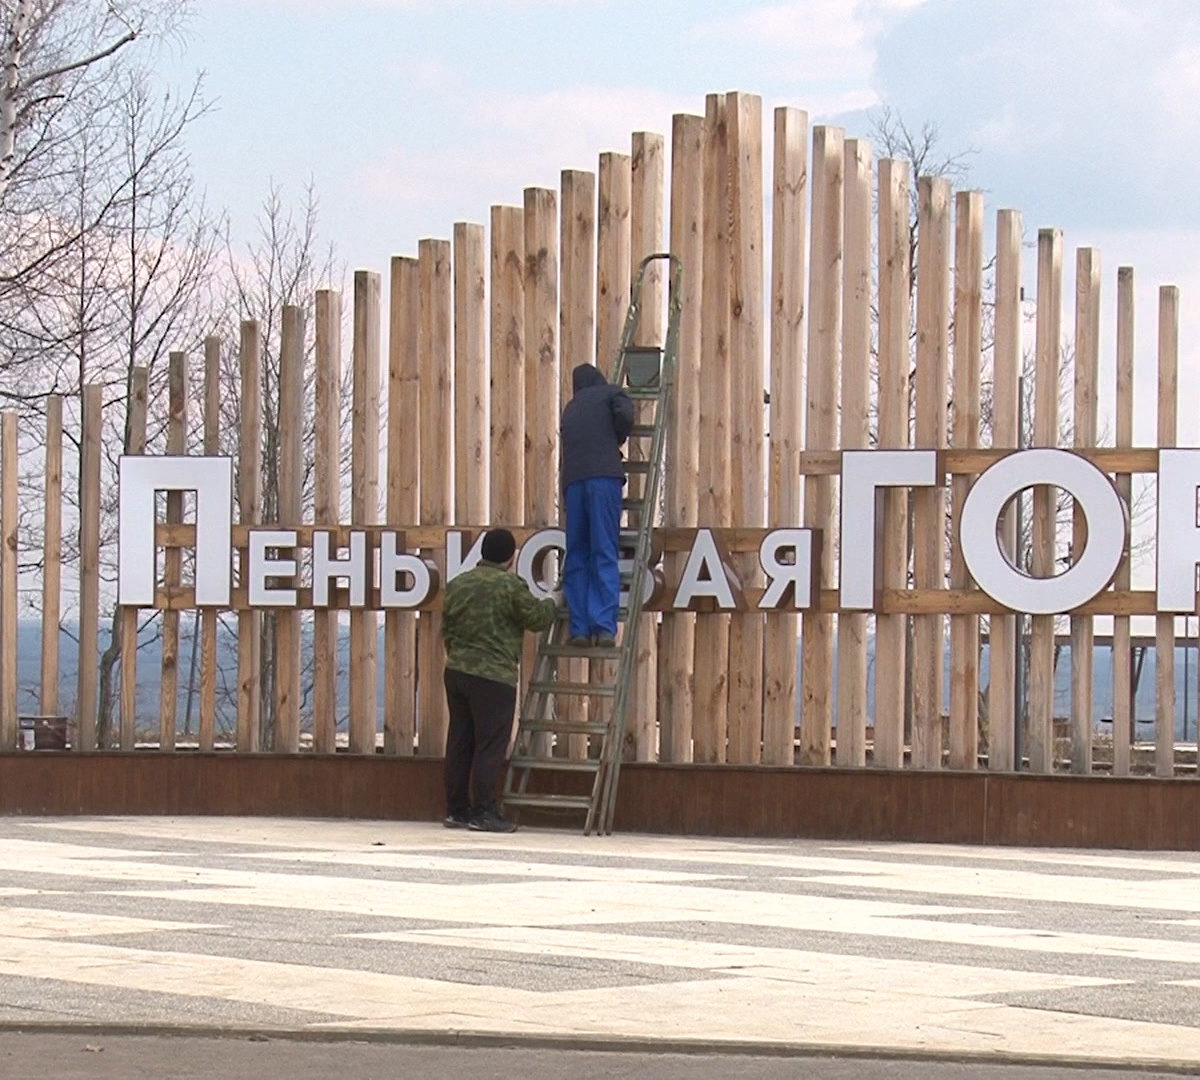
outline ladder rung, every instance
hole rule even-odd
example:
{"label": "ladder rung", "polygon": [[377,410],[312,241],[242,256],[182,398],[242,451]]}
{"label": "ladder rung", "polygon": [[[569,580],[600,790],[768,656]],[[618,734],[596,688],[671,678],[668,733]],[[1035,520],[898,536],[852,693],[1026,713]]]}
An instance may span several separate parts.
{"label": "ladder rung", "polygon": [[637,460],[626,460],[624,466],[626,473],[644,474],[648,473],[652,470],[653,466],[652,462]]}
{"label": "ladder rung", "polygon": [[641,513],[645,513],[645,501],[641,499],[622,498],[622,510],[634,511]]}
{"label": "ladder rung", "polygon": [[530,694],[536,693],[565,695],[605,697],[614,697],[616,692],[616,685],[604,683],[539,682],[530,682],[529,687]]}
{"label": "ladder rung", "polygon": [[562,735],[578,734],[587,735],[605,735],[608,731],[608,724],[600,722],[574,721],[558,720],[551,718],[540,720],[521,720],[520,730],[524,732],[550,732]]}
{"label": "ladder rung", "polygon": [[624,388],[631,399],[644,401],[649,400],[657,400],[660,395],[660,386],[644,387],[631,387],[627,386]]}
{"label": "ladder rung", "polygon": [[656,430],[656,426],[652,424],[634,424],[630,433],[630,438],[652,438]]}
{"label": "ladder rung", "polygon": [[511,767],[529,770],[536,769],[550,771],[583,772],[595,772],[600,768],[601,762],[597,759],[572,759],[516,756],[511,759]]}
{"label": "ladder rung", "polygon": [[591,808],[592,800],[590,796],[582,795],[569,795],[529,794],[521,794],[505,795],[503,801],[506,805],[517,806],[556,808],[574,808],[586,810]]}
{"label": "ladder rung", "polygon": [[551,645],[543,647],[542,654],[570,659],[575,658],[610,660],[619,659],[620,649],[616,647],[608,648],[597,646],[576,647],[567,645]]}

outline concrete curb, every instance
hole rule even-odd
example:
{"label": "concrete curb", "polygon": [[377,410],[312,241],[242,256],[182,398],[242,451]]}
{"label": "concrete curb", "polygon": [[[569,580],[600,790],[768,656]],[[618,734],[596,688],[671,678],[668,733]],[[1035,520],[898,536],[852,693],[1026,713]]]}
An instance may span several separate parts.
{"label": "concrete curb", "polygon": [[0,1022],[0,1035],[49,1034],[124,1037],[197,1038],[233,1040],[388,1044],[450,1048],[485,1048],[698,1056],[823,1058],[1043,1067],[1171,1073],[1186,1076],[1200,1076],[1200,1057],[1189,1062],[1181,1059],[1116,1059],[1097,1056],[1033,1054],[999,1050],[971,1052],[820,1043],[630,1037],[562,1033],[545,1035],[464,1030],[438,1031],[389,1028],[287,1028],[173,1024],[125,1024],[77,1022],[8,1022]]}

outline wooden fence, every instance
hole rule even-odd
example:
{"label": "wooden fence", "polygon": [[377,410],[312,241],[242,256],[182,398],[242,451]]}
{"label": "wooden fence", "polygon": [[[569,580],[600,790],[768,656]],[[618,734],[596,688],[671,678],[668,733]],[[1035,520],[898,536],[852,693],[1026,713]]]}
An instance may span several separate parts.
{"label": "wooden fence", "polygon": [[[1029,367],[1022,346],[1023,225],[1018,211],[997,209],[990,239],[982,194],[911,173],[905,160],[874,159],[871,146],[788,106],[774,110],[768,164],[761,99],[749,93],[708,94],[703,114],[674,117],[668,170],[664,137],[637,131],[627,153],[601,153],[596,172],[564,170],[560,190],[527,188],[520,205],[491,206],[489,224],[454,223],[451,240],[420,240],[416,257],[393,258],[387,289],[375,271],[354,274],[349,361],[352,375],[349,525],[394,527],[445,570],[439,539],[449,525],[472,531],[496,522],[529,529],[557,522],[557,419],[577,362],[611,369],[634,268],[644,255],[669,245],[685,265],[679,379],[662,518],[665,566],[678,573],[686,529],[721,528],[743,585],[756,587],[758,539],[766,526],[807,525],[825,534],[819,602],[811,611],[647,614],[628,754],[648,761],[1054,771],[1134,770],[1130,615],[1154,614],[1153,594],[1132,590],[1128,556],[1111,589],[1070,617],[1070,715],[1056,725],[1053,684],[1064,634],[1052,615],[1032,618],[1025,698],[1017,700],[1020,621],[973,587],[953,527],[974,477],[1019,441],[1023,364],[1032,390],[1032,446],[1058,446],[1063,431],[1131,496],[1131,474],[1155,471],[1158,450],[1131,447],[1134,373],[1148,393],[1157,362],[1158,447],[1175,445],[1178,291],[1161,289],[1157,357],[1134,357],[1132,269],[1117,269],[1115,448],[1096,450],[1103,281],[1098,251],[1077,250],[1072,398],[1062,402],[1064,237],[1042,228],[1036,238],[1036,343]],[[260,522],[263,347],[259,323],[244,322],[238,342],[205,341],[203,368],[171,354],[167,452],[182,453],[190,425],[201,425],[209,452],[218,445],[221,356],[236,348],[240,374],[239,546],[249,525],[301,526],[300,546],[311,545],[312,524],[337,526],[341,496],[342,297],[322,290],[311,306],[283,309],[278,408],[278,523]],[[339,699],[339,615],[329,611],[273,615],[275,750],[439,755],[446,735],[437,606],[384,614],[362,609],[349,614],[349,700]],[[62,400],[46,401],[43,550],[28,551],[17,528],[20,431],[11,413],[0,423],[0,750],[18,747],[17,644],[19,559],[42,563],[40,715],[58,715],[62,561]],[[949,486],[883,496],[884,600],[876,615],[837,611],[837,481],[842,449],[935,448]],[[180,496],[170,496],[158,535],[166,557],[162,588],[159,716],[138,715],[137,611],[121,613],[120,719],[111,746],[177,748],[181,612],[192,608],[180,552],[195,539]],[[101,388],[86,386],[82,398],[78,678],[70,745],[95,749],[101,591]],[[220,632],[215,611],[200,617],[198,749],[260,748],[262,612],[235,603],[235,730],[221,738],[216,720]],[[1175,747],[1174,617],[1158,616],[1154,773],[1171,777],[1186,756]],[[1111,746],[1094,729],[1093,618],[1113,618],[1114,700]],[[1033,496],[1031,557],[1036,574],[1054,572],[1058,507],[1049,488]],[[145,452],[147,373],[133,373],[128,452]],[[661,338],[662,282],[653,282],[643,344]],[[314,475],[311,521],[303,522],[303,476]],[[313,461],[304,460],[304,424],[315,415]],[[309,316],[316,322],[312,360],[304,352]],[[1085,530],[1077,517],[1072,541],[1076,555]],[[560,751],[586,753],[580,739]],[[349,713],[344,740],[335,720]]]}

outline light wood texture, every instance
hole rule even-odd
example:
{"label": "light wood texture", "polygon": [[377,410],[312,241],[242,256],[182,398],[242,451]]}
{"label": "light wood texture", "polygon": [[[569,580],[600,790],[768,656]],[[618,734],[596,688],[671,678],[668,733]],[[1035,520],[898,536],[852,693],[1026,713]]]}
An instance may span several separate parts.
{"label": "light wood texture", "polygon": [[[945,445],[949,325],[949,257],[951,237],[951,191],[949,181],[940,177],[920,177],[918,183],[917,348],[916,359],[915,448],[937,449]],[[926,615],[914,620],[912,635],[912,765],[917,768],[940,768],[942,764],[942,709],[945,620],[942,615]],[[939,487],[918,489],[913,492],[913,571],[916,588],[928,589],[945,588],[945,491]]]}
{"label": "light wood texture", "polygon": [[[701,290],[703,266],[703,203],[704,117],[678,114],[673,117],[672,134],[670,208],[670,249],[682,263],[682,313],[664,481],[664,524],[671,528],[697,525],[697,474],[699,467],[698,423],[700,414]],[[658,663],[659,761],[691,762],[694,703],[692,681],[695,616],[690,613],[664,613],[661,624]],[[665,556],[665,573],[678,576],[686,559],[677,554]],[[791,732],[789,717],[788,742],[790,750]]]}
{"label": "light wood texture", "polygon": [[[844,136],[840,128],[819,126],[813,127],[811,231],[812,254],[809,277],[809,312],[806,369],[806,449],[825,450],[836,446],[839,391],[838,370],[841,340],[841,302],[843,266]],[[825,613],[807,613],[802,617],[801,648],[800,764],[829,765],[831,752],[830,733],[833,716],[833,620]],[[830,539],[834,535],[835,492],[831,477],[808,477],[804,489],[804,524]],[[819,578],[824,589],[836,584],[833,559],[823,559]]]}
{"label": "light wood texture", "polygon": [[[843,269],[843,347],[841,395],[841,444],[844,449],[862,449],[869,446],[869,416],[871,353],[872,253],[871,217],[872,211],[872,158],[870,144],[853,138],[844,142],[845,170],[844,212],[845,255]],[[837,704],[836,763],[840,766],[863,767],[866,761],[867,661],[868,614],[850,613],[839,616],[837,624]]]}
{"label": "light wood texture", "polygon": [[[1073,399],[1074,445],[1078,447],[1094,447],[1097,437],[1098,391],[1101,281],[1099,252],[1090,248],[1079,248],[1076,259],[1075,350]],[[1071,772],[1086,774],[1091,773],[1094,713],[1094,634],[1092,618],[1086,616],[1073,616],[1070,621],[1071,649]],[[1073,511],[1071,561],[1077,563],[1087,542],[1086,518],[1077,502]]]}
{"label": "light wood texture", "polygon": [[[238,494],[240,523],[245,527],[259,523],[259,503],[261,492],[261,440],[262,408],[261,365],[261,332],[258,322],[246,320],[241,323],[239,348],[240,392]],[[256,611],[240,611],[238,620],[237,751],[246,753],[259,750],[261,735],[261,693],[260,670],[261,646],[261,613]],[[245,552],[238,558],[242,573],[246,570]]]}
{"label": "light wood texture", "polygon": [[59,648],[62,558],[62,476],[63,454],[62,399],[57,393],[46,398],[46,435],[43,528],[43,558],[40,681],[40,710],[43,715],[57,715],[59,706]]}
{"label": "light wood texture", "polygon": [[[138,629],[140,613],[137,609],[122,609],[120,617],[121,639],[121,673],[119,733],[119,748],[126,751],[134,750],[136,739]],[[145,454],[148,404],[148,368],[138,366],[132,370],[129,384],[127,453],[133,455]],[[61,429],[58,437],[61,443]]]}
{"label": "light wood texture", "polygon": [[[315,431],[314,464],[314,523],[320,525],[339,525],[341,514],[341,401],[342,353],[341,338],[342,309],[340,293],[330,290],[318,290],[315,302],[315,368],[314,391]],[[320,754],[334,754],[338,711],[337,677],[338,673],[339,616],[334,612],[317,611],[313,616],[313,750]]]}
{"label": "light wood texture", "polygon": [[492,523],[498,527],[519,524],[523,509],[524,471],[524,236],[523,207],[495,206],[491,210],[491,433],[490,499]]}
{"label": "light wood texture", "polygon": [[[162,617],[159,750],[174,751],[177,737],[177,709],[180,632],[178,613],[167,611]],[[187,354],[180,352],[169,353],[168,392],[168,420],[166,450],[170,455],[181,455],[187,452],[190,388]],[[168,548],[164,562],[164,585],[169,589],[180,585],[182,571],[182,553]],[[170,525],[183,522],[183,492],[169,492],[166,497],[166,520]]]}
{"label": "light wood texture", "polygon": [[100,525],[103,387],[94,383],[84,386],[82,397],[82,432],[80,462],[80,538],[79,649],[76,707],[76,731],[75,750],[90,751],[96,749],[96,734],[98,699],[98,636],[100,609]]}
{"label": "light wood texture", "polygon": [[[283,307],[281,327],[278,420],[279,433],[278,514],[280,524],[300,521],[302,516],[303,438],[306,422],[304,406],[305,360],[305,311],[300,306]],[[292,611],[278,611],[275,617],[275,690],[276,724],[273,750],[284,753],[296,753],[299,749],[301,689],[301,625],[299,613]]]}
{"label": "light wood texture", "polygon": [[[564,406],[573,394],[572,373],[575,366],[595,361],[596,247],[596,178],[593,172],[564,169],[561,176],[561,229],[560,373],[559,392],[560,406]],[[572,723],[587,722],[588,700],[580,696],[569,696],[559,704],[561,718]],[[568,681],[579,683],[586,681],[588,674],[587,660],[560,660],[560,669]],[[583,734],[572,734],[567,737],[565,751],[571,758],[582,759],[588,755],[588,736]],[[565,526],[565,506],[559,505],[557,520]],[[560,496],[556,479],[556,498]]]}
{"label": "light wood texture", "polygon": [[[734,93],[728,95],[730,178],[730,324],[731,416],[737,420],[730,425],[731,457],[739,466],[733,494],[732,523],[736,526],[758,526],[764,523],[764,312],[762,100],[756,94]],[[759,763],[762,752],[764,619],[752,611],[736,613],[730,619],[729,668],[728,761],[735,763]],[[762,575],[757,555],[745,555],[737,561],[741,583],[749,588],[761,585]]]}
{"label": "light wood texture", "polygon": [[[996,234],[992,392],[993,410],[991,439],[993,447],[1013,449],[1019,445],[1019,383],[1021,364],[1021,258],[1022,224],[1019,212],[1007,209],[997,211]],[[989,638],[988,733],[988,768],[995,771],[1013,771],[1015,751],[1015,668],[1017,652],[1016,617],[1007,615],[990,617],[988,627]],[[1017,554],[1016,514],[1010,509],[1002,527],[1007,551],[1014,560]]]}
{"label": "light wood texture", "polygon": [[[715,526],[727,525],[731,522],[730,477],[729,258],[729,201],[727,104],[725,94],[706,95],[706,139],[703,173],[702,299],[699,386],[698,519]],[[694,637],[693,761],[703,763],[723,762],[726,756],[729,616],[716,615],[696,622]]]}
{"label": "light wood texture", "polygon": [[470,525],[480,525],[488,521],[488,451],[486,259],[485,232],[483,225],[460,222],[453,227],[454,407],[455,521]]}
{"label": "light wood texture", "polygon": [[[906,161],[882,159],[878,171],[878,285],[879,333],[878,447],[889,449],[905,449],[909,442],[908,398],[910,299],[909,169]],[[876,616],[874,743],[872,765],[898,769],[903,763],[905,703],[904,693],[907,644],[905,618],[900,614]],[[884,491],[876,533],[887,538],[882,563],[883,584],[897,590],[907,586],[908,493],[900,488]]]}
{"label": "light wood texture", "polygon": [[[1037,302],[1033,446],[1052,447],[1058,444],[1059,381],[1062,304],[1062,232],[1056,229],[1040,229],[1038,237]],[[1031,622],[1028,753],[1032,772],[1051,773],[1055,765],[1052,725],[1054,698],[1054,616],[1033,616]],[[1033,490],[1032,571],[1035,577],[1048,577],[1055,573],[1056,501],[1054,488],[1040,487]]]}
{"label": "light wood texture", "polygon": [[[632,137],[631,174],[631,276],[645,256],[662,250],[664,230],[665,145],[663,135],[646,132],[635,132]],[[640,619],[630,698],[630,715],[623,751],[627,760],[654,761],[658,754],[657,692],[658,622],[656,614],[643,614]],[[633,344],[662,346],[665,342],[665,319],[663,262],[657,261],[648,268],[644,278],[641,297],[642,308]],[[648,458],[648,440],[630,440],[625,453],[632,462]],[[630,477],[627,495],[641,498],[646,482],[641,476]],[[651,423],[652,407],[635,403],[635,417],[639,423]]]}
{"label": "light wood texture", "polygon": [[[952,444],[964,448],[979,446],[981,418],[982,300],[984,205],[981,192],[959,192],[955,198],[954,322],[953,391],[949,399],[953,405]],[[949,767],[953,769],[976,769],[979,745],[980,629],[977,616],[955,616],[950,619]],[[972,584],[957,540],[962,506],[971,486],[970,477],[955,477],[952,486],[950,585],[954,588],[968,588]]]}
{"label": "light wood texture", "polygon": [[[386,522],[393,526],[415,522],[419,519],[420,402],[419,332],[420,318],[418,259],[408,257],[392,257],[390,274]],[[388,611],[385,615],[384,750],[388,754],[412,755],[416,747],[416,615],[407,611]],[[473,324],[483,317],[483,227],[470,226],[464,235],[462,291],[467,292],[465,320]],[[467,336],[462,334],[464,350],[477,346]],[[470,310],[472,303],[479,304],[480,312]],[[474,274],[479,274],[479,284],[473,287]],[[481,486],[486,483],[486,471],[482,471]],[[471,362],[482,362],[482,357],[470,357]],[[476,500],[480,497],[478,489],[471,489]],[[478,251],[471,250],[477,240]]]}
{"label": "light wood texture", "polygon": [[[376,272],[359,270],[354,273],[352,360],[351,501],[351,523],[371,526],[379,521],[380,398],[381,378],[380,276]],[[378,723],[378,621],[375,612],[355,610],[350,613],[350,671],[348,741],[351,754],[375,754]],[[447,249],[445,275],[449,284],[449,254]],[[448,459],[441,462],[448,470]]]}
{"label": "light wood texture", "polygon": [[[211,752],[215,747],[217,672],[217,643],[218,625],[216,608],[203,609],[200,615],[201,649],[200,680],[200,709],[198,739],[199,749],[203,752]],[[221,339],[210,335],[205,340],[203,442],[205,455],[216,456],[220,451],[220,383]]]}
{"label": "light wood texture", "polygon": [[607,152],[599,156],[597,229],[596,320],[596,366],[607,376],[611,376],[630,297],[632,162],[629,155]]}
{"label": "light wood texture", "polygon": [[[1158,327],[1158,387],[1157,440],[1159,448],[1171,448],[1177,445],[1179,311],[1179,292],[1177,287],[1168,285],[1159,288]],[[1155,776],[1174,777],[1175,701],[1175,616],[1167,614],[1156,617],[1155,672]]]}
{"label": "light wood texture", "polygon": [[[1133,267],[1118,267],[1115,414],[1115,443],[1117,448],[1132,446],[1134,390],[1134,323],[1135,301]],[[1128,776],[1130,768],[1132,743],[1134,738],[1133,663],[1130,619],[1126,616],[1119,616],[1113,619],[1113,712],[1112,716],[1113,776]],[[1114,579],[1114,588],[1127,591],[1131,585],[1131,558],[1128,550]],[[1117,491],[1129,506],[1132,499],[1132,476],[1128,473],[1119,473],[1115,479]]]}
{"label": "light wood texture", "polygon": [[18,735],[18,649],[19,461],[18,415],[11,411],[4,411],[0,416],[0,752],[16,750]]}

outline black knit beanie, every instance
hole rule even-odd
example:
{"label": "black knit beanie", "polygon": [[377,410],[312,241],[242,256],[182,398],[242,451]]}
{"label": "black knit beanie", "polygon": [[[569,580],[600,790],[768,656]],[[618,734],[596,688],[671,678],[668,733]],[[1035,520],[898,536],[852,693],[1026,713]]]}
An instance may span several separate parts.
{"label": "black knit beanie", "polygon": [[481,547],[481,555],[483,559],[489,562],[502,565],[507,563],[515,553],[516,545],[513,535],[508,529],[490,529],[484,536]]}

